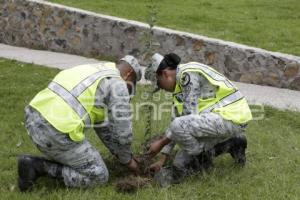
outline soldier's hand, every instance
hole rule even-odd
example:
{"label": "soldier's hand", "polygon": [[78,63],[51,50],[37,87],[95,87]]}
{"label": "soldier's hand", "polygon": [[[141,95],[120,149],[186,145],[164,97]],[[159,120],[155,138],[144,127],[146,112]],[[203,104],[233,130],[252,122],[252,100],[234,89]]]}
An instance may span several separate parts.
{"label": "soldier's hand", "polygon": [[157,172],[163,167],[163,163],[160,161],[158,161],[150,165],[149,170],[152,172]]}
{"label": "soldier's hand", "polygon": [[137,162],[136,163],[135,159],[131,159],[129,163],[127,165],[128,168],[137,175],[141,173]]}
{"label": "soldier's hand", "polygon": [[152,143],[151,143],[147,153],[146,154],[151,157],[153,157],[157,155],[165,145],[167,145],[171,140],[166,137],[164,137],[160,139],[155,141]]}
{"label": "soldier's hand", "polygon": [[151,143],[149,148],[147,154],[148,155],[151,157],[153,157],[157,155],[163,147],[162,141],[160,140],[156,140],[158,141],[155,141]]}
{"label": "soldier's hand", "polygon": [[156,162],[152,164],[151,164],[149,168],[150,172],[157,172],[162,168],[166,161],[168,157],[167,155],[162,155],[162,157]]}

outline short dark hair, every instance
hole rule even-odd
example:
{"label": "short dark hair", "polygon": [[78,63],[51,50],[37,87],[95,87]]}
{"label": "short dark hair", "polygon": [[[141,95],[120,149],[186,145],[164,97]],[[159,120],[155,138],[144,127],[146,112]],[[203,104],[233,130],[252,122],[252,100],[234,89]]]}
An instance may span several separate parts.
{"label": "short dark hair", "polygon": [[158,68],[156,73],[159,75],[161,74],[162,70],[169,68],[168,69],[176,70],[178,66],[181,61],[181,59],[177,54],[173,53],[170,53],[165,55],[163,60],[161,62]]}

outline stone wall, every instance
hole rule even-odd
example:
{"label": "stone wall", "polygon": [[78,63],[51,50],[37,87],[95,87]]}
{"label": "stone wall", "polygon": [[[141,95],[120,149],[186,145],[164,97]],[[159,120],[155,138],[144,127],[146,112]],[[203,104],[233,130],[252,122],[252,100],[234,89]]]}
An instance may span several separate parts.
{"label": "stone wall", "polygon": [[[36,0],[0,0],[0,42],[12,45],[70,53],[96,57],[100,55],[118,58],[126,54],[132,54],[138,57],[143,64],[147,64],[148,58],[144,56],[145,44],[145,36],[149,29],[147,24],[94,13]],[[267,51],[260,49],[223,41],[183,32],[176,31],[168,29],[156,27],[154,30],[154,35],[157,46],[155,47],[157,51],[163,54],[170,52],[174,52],[178,54],[182,57],[183,62],[193,61],[197,61],[211,65],[231,79],[237,81],[300,90],[300,57]]]}

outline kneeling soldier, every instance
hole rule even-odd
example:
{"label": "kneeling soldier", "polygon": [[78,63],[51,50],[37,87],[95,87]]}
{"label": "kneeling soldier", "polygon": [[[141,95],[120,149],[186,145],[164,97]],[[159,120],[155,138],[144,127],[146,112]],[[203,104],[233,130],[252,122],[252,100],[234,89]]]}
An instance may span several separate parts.
{"label": "kneeling soldier", "polygon": [[49,176],[63,181],[66,186],[71,187],[86,187],[107,183],[109,175],[108,170],[100,154],[85,138],[84,132],[89,128],[94,128],[97,134],[104,144],[119,161],[133,171],[138,172],[138,165],[132,157],[130,146],[132,141],[132,128],[130,107],[129,103],[130,99],[130,94],[135,88],[136,82],[141,79],[141,75],[140,66],[137,60],[132,56],[126,56],[121,59],[117,65],[112,62],[83,65],[62,71],[51,81],[47,88],[38,93],[25,109],[25,125],[29,135],[33,142],[37,147],[47,158],[25,155],[19,157],[18,162],[18,184],[21,191],[25,191],[30,190],[37,179],[41,176]]}

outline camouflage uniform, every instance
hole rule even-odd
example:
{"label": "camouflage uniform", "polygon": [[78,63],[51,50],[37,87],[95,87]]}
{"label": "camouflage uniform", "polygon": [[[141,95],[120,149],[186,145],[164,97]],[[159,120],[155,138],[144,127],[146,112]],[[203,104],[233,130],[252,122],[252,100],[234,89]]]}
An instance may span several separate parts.
{"label": "camouflage uniform", "polygon": [[170,144],[164,147],[160,153],[170,154],[175,144],[178,144],[181,148],[180,152],[178,152],[173,162],[173,165],[179,168],[183,168],[191,161],[191,157],[198,155],[202,152],[211,150],[216,144],[225,140],[231,137],[243,134],[245,128],[232,122],[224,119],[219,115],[211,112],[209,113],[197,113],[198,98],[204,99],[214,98],[216,94],[216,88],[208,80],[198,73],[192,72],[186,72],[181,80],[177,76],[177,78],[182,88],[182,93],[178,94],[178,98],[182,99],[183,103],[183,115],[179,117],[174,118],[166,132],[166,136],[173,141]]}
{"label": "camouflage uniform", "polygon": [[[84,187],[107,183],[109,174],[106,166],[99,152],[85,139],[80,142],[75,142],[70,139],[67,134],[59,132],[50,124],[35,110],[28,105],[25,109],[25,125],[32,140],[39,150],[50,159],[59,163],[63,165],[62,172],[62,177],[66,186],[75,187]],[[105,78],[99,84],[96,92],[95,107],[107,107],[107,119],[104,123],[95,125],[96,132],[99,137],[112,154],[116,155],[121,163],[125,164],[129,162],[132,157],[130,147],[132,139],[132,126],[130,118],[131,114],[129,103],[130,97],[125,82],[119,78]],[[47,168],[49,174],[55,177],[57,170],[59,164],[54,164]]]}

